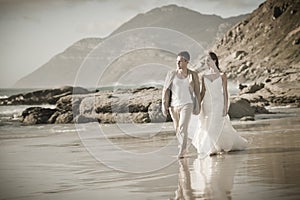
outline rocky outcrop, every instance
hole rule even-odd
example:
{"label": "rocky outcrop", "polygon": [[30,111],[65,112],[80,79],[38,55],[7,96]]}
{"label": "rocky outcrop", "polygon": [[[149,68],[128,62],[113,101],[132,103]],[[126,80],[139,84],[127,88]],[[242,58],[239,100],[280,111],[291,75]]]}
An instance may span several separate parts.
{"label": "rocky outcrop", "polygon": [[28,125],[37,124],[45,124],[50,123],[49,119],[50,119],[52,115],[56,112],[56,109],[45,108],[39,107],[31,107],[27,109],[22,113],[23,120],[22,120],[24,124]]}
{"label": "rocky outcrop", "polygon": [[153,87],[144,88],[129,90],[121,90],[97,93],[93,96],[86,97],[82,101],[79,108],[79,115],[89,118],[89,119],[94,118],[98,121],[102,123],[128,123],[132,122],[136,123],[157,122],[162,122],[167,120],[163,116],[160,110],[161,102],[161,90]]}
{"label": "rocky outcrop", "polygon": [[0,105],[30,105],[49,104],[56,104],[56,103],[60,98],[73,94],[86,94],[90,93],[89,91],[83,88],[79,87],[73,87],[67,86],[62,88],[50,89],[40,90],[23,94],[21,94],[13,95],[7,98],[1,99],[0,100]]}
{"label": "rocky outcrop", "polygon": [[300,76],[299,78],[300,64],[299,44],[300,32],[299,22],[300,14],[300,1],[290,0],[283,1],[279,0],[268,0],[263,3],[246,18],[231,29],[224,36],[212,49],[218,54],[221,69],[226,72],[229,79],[235,80],[242,84],[240,88],[244,85],[249,85],[241,91],[241,97],[249,100],[251,104],[272,105],[283,105],[300,106]]}
{"label": "rocky outcrop", "polygon": [[[61,97],[56,103],[56,108],[54,109],[35,107],[26,109],[22,114],[22,121],[26,124],[36,124],[47,123],[51,124],[56,123],[86,123],[90,122],[109,123],[153,123],[171,121],[170,115],[166,119],[161,112],[161,89],[151,87],[145,88],[109,91],[103,91],[95,93],[71,95]],[[254,117],[255,112],[265,112],[264,108],[259,106],[253,107],[248,100],[240,98],[236,99],[232,99],[229,110],[229,114],[231,118]]]}
{"label": "rocky outcrop", "polygon": [[[253,106],[278,106],[287,105],[291,106],[300,107],[300,87],[299,83],[296,83],[287,85],[286,83],[282,83],[280,77],[274,84],[274,79],[263,83],[258,83],[250,84],[242,88],[239,94],[239,97],[247,99]],[[262,109],[257,109],[260,110]]]}

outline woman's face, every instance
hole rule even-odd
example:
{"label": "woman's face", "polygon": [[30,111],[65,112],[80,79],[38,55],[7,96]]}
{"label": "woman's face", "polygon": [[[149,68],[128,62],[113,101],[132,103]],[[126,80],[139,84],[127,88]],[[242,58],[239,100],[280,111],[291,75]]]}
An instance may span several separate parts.
{"label": "woman's face", "polygon": [[208,56],[206,58],[206,63],[210,70],[211,68],[214,69],[215,69],[215,62],[210,58],[212,57]]}
{"label": "woman's face", "polygon": [[208,67],[208,69],[213,71],[214,72],[219,72],[218,67],[217,69],[216,64],[214,60],[209,56],[207,56],[205,62],[206,60],[206,64]]}

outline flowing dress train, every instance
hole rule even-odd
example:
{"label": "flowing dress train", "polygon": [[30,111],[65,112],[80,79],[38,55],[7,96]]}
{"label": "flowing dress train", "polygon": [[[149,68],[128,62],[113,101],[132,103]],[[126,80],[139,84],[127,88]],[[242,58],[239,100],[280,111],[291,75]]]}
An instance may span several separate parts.
{"label": "flowing dress train", "polygon": [[205,154],[212,154],[224,151],[226,152],[234,150],[242,150],[246,148],[248,143],[247,140],[240,136],[232,126],[230,120],[229,116],[223,116],[224,99],[223,90],[222,79],[220,75],[219,77],[211,81],[211,80],[205,77],[204,82],[206,90],[202,103],[201,110],[199,116],[193,116],[191,120],[190,125],[191,132],[195,132],[192,136],[192,143],[196,148],[198,153]]}

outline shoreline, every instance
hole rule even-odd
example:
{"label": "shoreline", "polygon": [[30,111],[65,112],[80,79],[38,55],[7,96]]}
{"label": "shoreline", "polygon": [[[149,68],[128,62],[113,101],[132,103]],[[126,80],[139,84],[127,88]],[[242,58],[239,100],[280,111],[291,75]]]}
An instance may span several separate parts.
{"label": "shoreline", "polygon": [[[52,124],[14,127],[10,126],[1,126],[0,165],[0,179],[1,199],[73,199],[88,197],[92,199],[122,199],[126,200],[139,199],[173,199],[176,192],[183,190],[192,199],[200,196],[212,199],[217,194],[223,199],[229,196],[233,199],[276,199],[291,199],[299,197],[300,181],[299,173],[300,165],[300,142],[299,138],[300,130],[300,117],[298,112],[298,116],[251,121],[232,121],[233,125],[242,136],[253,142],[245,151],[235,152],[204,158],[199,158],[194,154],[187,159],[177,160],[176,155],[178,150],[174,130],[171,122],[160,124],[162,128],[162,133],[154,134],[158,124],[138,124],[132,129],[125,127],[113,127],[117,124],[99,124],[95,123],[81,124],[78,128],[73,124]],[[77,132],[81,127],[84,132],[89,132],[100,126],[106,126],[107,137],[97,138],[91,146],[99,148],[99,156],[104,156],[100,161],[90,153],[82,141]],[[139,133],[129,130],[141,130],[154,137],[134,137]],[[142,155],[142,161],[134,159],[133,155]],[[146,169],[145,173],[128,173],[137,169],[141,172]],[[161,151],[167,147],[170,149],[164,155]],[[106,140],[110,143],[102,143]],[[121,135],[120,131],[126,132]],[[185,183],[184,180],[191,180]]]}

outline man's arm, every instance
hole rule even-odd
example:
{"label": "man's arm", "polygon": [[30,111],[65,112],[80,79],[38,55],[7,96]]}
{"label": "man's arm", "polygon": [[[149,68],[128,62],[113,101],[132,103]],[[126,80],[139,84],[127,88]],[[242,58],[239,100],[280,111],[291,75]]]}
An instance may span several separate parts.
{"label": "man's arm", "polygon": [[170,95],[170,91],[168,91],[170,75],[170,73],[169,71],[165,79],[164,86],[162,92],[162,112],[165,117],[167,117],[168,113],[168,109],[169,105],[168,106]]}
{"label": "man's arm", "polygon": [[195,73],[195,83],[194,87],[195,87],[194,89],[195,95],[197,99],[197,102],[199,106],[199,113],[201,109],[201,101],[202,101],[200,93],[200,83],[198,73]]}
{"label": "man's arm", "polygon": [[201,84],[201,90],[200,95],[201,103],[204,97],[206,88],[205,89],[204,78],[202,75],[201,81],[202,79]]}
{"label": "man's arm", "polygon": [[222,75],[223,91],[224,99],[224,103],[223,116],[226,116],[228,111],[228,97],[227,82],[227,77],[225,73],[223,74]]}

